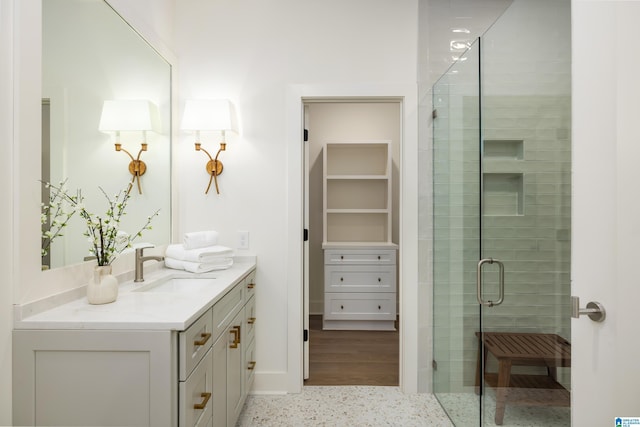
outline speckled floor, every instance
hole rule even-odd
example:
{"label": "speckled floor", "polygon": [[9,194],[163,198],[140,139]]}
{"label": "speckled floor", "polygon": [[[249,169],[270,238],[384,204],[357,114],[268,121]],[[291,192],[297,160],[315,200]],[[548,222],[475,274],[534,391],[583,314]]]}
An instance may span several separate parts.
{"label": "speckled floor", "polygon": [[[376,427],[380,426],[407,427],[454,427],[435,396],[431,394],[406,395],[400,392],[398,387],[352,386],[305,386],[301,394],[275,395],[249,395],[236,427],[288,427],[324,426],[339,427]],[[570,408],[538,407],[517,407],[508,405],[505,414],[503,427],[565,427],[570,425]],[[438,398],[445,406],[456,427],[478,426],[478,398],[473,394],[438,394]],[[492,426],[495,409],[495,399],[489,394],[485,406],[485,425]]]}
{"label": "speckled floor", "polygon": [[[567,427],[571,425],[570,407],[541,407],[515,406],[507,404],[503,421],[502,427]],[[459,427],[477,426],[477,421],[473,422],[470,420],[477,420],[479,408],[478,397],[473,393],[444,393],[437,396],[438,400],[443,404],[455,425]],[[484,406],[485,416],[485,426],[495,426],[494,420],[495,414],[495,394],[489,389]]]}
{"label": "speckled floor", "polygon": [[358,386],[305,386],[302,393],[283,395],[252,395],[248,397],[236,427],[272,426],[285,427],[323,426],[342,427],[388,426],[407,427],[452,427],[451,423],[434,396],[430,394],[421,394],[405,395],[396,387]]}

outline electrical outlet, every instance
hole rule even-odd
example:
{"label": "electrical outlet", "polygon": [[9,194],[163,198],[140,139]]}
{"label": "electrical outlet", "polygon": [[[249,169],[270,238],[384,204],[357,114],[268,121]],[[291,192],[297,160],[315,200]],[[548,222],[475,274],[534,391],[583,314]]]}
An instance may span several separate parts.
{"label": "electrical outlet", "polygon": [[237,232],[238,236],[238,241],[237,248],[240,249],[249,249],[249,232],[247,231],[239,231]]}

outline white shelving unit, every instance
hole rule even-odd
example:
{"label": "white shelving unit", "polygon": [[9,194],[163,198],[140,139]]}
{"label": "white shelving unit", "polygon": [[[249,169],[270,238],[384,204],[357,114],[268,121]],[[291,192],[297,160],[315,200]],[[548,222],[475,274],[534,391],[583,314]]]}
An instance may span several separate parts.
{"label": "white shelving unit", "polygon": [[396,314],[396,246],[391,240],[392,218],[391,141],[373,141],[326,142],[323,151],[323,248],[325,252],[325,297],[323,323],[324,329],[357,329],[394,330]]}

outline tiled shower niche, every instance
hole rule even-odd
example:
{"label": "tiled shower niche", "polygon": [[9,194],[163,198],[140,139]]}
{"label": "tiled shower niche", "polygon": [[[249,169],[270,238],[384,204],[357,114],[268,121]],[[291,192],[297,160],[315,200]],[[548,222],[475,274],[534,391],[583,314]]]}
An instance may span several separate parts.
{"label": "tiled shower niche", "polygon": [[523,140],[485,140],[483,146],[483,216],[519,216],[524,214],[523,155]]}

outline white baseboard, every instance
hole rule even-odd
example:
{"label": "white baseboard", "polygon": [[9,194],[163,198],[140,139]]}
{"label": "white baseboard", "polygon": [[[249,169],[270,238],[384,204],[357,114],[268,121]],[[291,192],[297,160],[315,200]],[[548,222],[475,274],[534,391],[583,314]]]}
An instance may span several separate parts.
{"label": "white baseboard", "polygon": [[256,372],[254,378],[253,386],[249,393],[250,394],[288,394],[288,376],[286,372]]}

